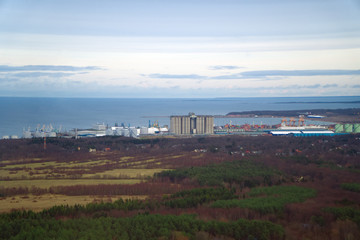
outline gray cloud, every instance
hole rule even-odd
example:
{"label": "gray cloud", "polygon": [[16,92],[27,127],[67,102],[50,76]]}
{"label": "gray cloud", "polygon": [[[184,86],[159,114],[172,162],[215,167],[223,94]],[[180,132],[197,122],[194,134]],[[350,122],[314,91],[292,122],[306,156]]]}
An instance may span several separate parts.
{"label": "gray cloud", "polygon": [[[244,79],[248,79],[252,78],[264,80],[275,80],[284,79],[280,77],[303,76],[329,76],[352,75],[360,75],[360,70],[262,70],[260,71],[247,71],[239,73],[224,75],[212,76],[214,77],[208,76],[203,76],[195,74],[162,74],[158,73],[146,75],[142,74],[141,76],[145,76],[153,78],[166,79],[202,79],[223,80]],[[326,85],[323,87],[336,87],[336,85]],[[231,65],[226,67],[232,67]],[[272,78],[276,76],[278,78]]]}
{"label": "gray cloud", "polygon": [[244,77],[240,74],[230,74],[228,75],[223,75],[212,77],[211,78],[211,79],[220,80],[227,80],[236,79],[240,79]]}
{"label": "gray cloud", "polygon": [[247,71],[240,73],[242,77],[259,77],[278,76],[329,76],[350,75],[360,75],[360,70],[266,70],[262,71]]}
{"label": "gray cloud", "polygon": [[[320,85],[322,84],[305,85],[301,85],[296,84],[292,85],[283,86],[269,87],[264,87],[260,89],[273,89],[288,90],[293,89],[291,90],[298,89],[313,89],[330,88],[334,87],[341,88],[345,88],[348,86],[346,85],[330,84]],[[353,87],[357,86],[355,85],[351,86]],[[360,87],[360,85],[356,85],[359,87]]]}
{"label": "gray cloud", "polygon": [[215,66],[210,66],[209,69],[212,70],[230,70],[239,69],[243,67],[224,65],[217,65]]}
{"label": "gray cloud", "polygon": [[319,89],[324,87],[324,86],[319,84],[307,85],[302,85],[294,84],[292,85],[281,86],[271,87],[267,87],[257,88],[260,89],[273,89],[286,90],[293,89]]}
{"label": "gray cloud", "polygon": [[324,88],[329,88],[338,87],[338,84],[327,84],[322,87]]}
{"label": "gray cloud", "polygon": [[[280,77],[303,76],[329,76],[352,75],[360,75],[360,70],[264,70],[260,71],[247,71],[235,74],[223,75],[212,77],[210,78],[213,79],[225,79],[223,80],[230,79],[242,79],[257,78]],[[269,80],[275,80],[271,78],[270,78]]]}
{"label": "gray cloud", "polygon": [[319,84],[314,84],[312,85],[305,85],[301,87],[306,88],[315,89],[319,88],[324,87]]}
{"label": "gray cloud", "polygon": [[155,73],[157,74],[153,74],[145,75],[152,78],[169,79],[205,79],[208,77],[195,74],[184,74],[186,75],[178,74],[163,74]]}
{"label": "gray cloud", "polygon": [[96,66],[89,66],[79,67],[75,66],[57,65],[32,65],[18,66],[0,65],[0,72],[5,72],[34,71],[68,71],[72,72],[77,71],[87,71],[98,70],[102,70],[104,69]]}
{"label": "gray cloud", "polygon": [[66,72],[18,72],[20,73],[9,74],[10,76],[15,77],[23,78],[40,77],[53,77],[57,78],[70,76],[78,74],[80,74],[81,73],[76,73],[70,72],[72,73]]}
{"label": "gray cloud", "polygon": [[226,75],[217,76],[213,77],[205,76],[194,74],[166,74],[154,73],[156,74],[152,74],[146,75],[142,74],[141,76],[144,76],[152,78],[165,79],[201,79],[199,80],[208,79],[214,79],[218,80],[225,79],[237,79],[242,78],[242,76],[238,74]]}

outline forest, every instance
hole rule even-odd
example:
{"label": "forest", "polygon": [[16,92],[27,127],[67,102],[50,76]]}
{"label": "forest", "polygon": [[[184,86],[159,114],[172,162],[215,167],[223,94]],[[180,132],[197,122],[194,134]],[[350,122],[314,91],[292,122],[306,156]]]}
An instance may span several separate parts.
{"label": "forest", "polygon": [[120,137],[69,139],[56,138],[47,140],[47,146],[44,150],[44,139],[0,140],[0,239],[227,239],[350,239],[360,239],[360,135],[343,135],[333,137],[313,137],[229,136],[178,138],[154,138],[136,139]]}

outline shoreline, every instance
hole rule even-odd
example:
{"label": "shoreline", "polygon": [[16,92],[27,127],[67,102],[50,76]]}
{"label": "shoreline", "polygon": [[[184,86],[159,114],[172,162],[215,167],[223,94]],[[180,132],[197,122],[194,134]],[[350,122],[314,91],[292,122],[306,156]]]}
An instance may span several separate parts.
{"label": "shoreline", "polygon": [[[360,122],[360,108],[349,108],[347,109],[322,109],[288,110],[284,111],[280,110],[274,110],[270,111],[266,110],[260,111],[249,111],[235,112],[231,112],[223,116],[225,118],[255,118],[257,117],[272,118],[272,117],[285,118],[293,117],[298,118],[300,114],[306,117],[306,115],[320,115],[325,117],[319,118],[310,118],[318,121],[340,123],[342,124],[347,123],[353,123]],[[214,117],[220,117],[219,115]]]}

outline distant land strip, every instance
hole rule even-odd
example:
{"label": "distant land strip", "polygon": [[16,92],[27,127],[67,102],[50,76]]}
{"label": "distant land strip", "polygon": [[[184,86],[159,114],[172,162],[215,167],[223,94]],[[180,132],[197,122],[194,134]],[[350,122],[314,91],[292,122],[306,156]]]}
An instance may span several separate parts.
{"label": "distant land strip", "polygon": [[316,109],[294,110],[257,110],[253,111],[231,112],[225,115],[227,116],[236,115],[256,115],[261,116],[265,115],[276,116],[285,116],[304,115],[308,114],[327,115],[344,115],[355,116],[359,116],[360,112],[360,108],[349,108],[345,109]]}
{"label": "distant land strip", "polygon": [[[225,115],[214,115],[215,118],[219,118],[238,117],[242,118],[247,117],[257,117],[255,116],[262,117],[292,117],[300,115],[309,115],[307,114],[316,115],[322,115],[326,117],[342,116],[357,117],[360,123],[360,108],[347,108],[345,109],[317,109],[295,110],[258,110],[250,111],[230,112]],[[141,116],[141,118],[168,118],[171,116]]]}
{"label": "distant land strip", "polygon": [[141,116],[141,118],[168,118],[171,116]]}
{"label": "distant land strip", "polygon": [[340,104],[344,103],[347,104],[356,103],[360,103],[360,101],[332,101],[334,102],[324,101],[326,102],[322,101],[307,102],[301,101],[293,101],[291,102],[275,102],[275,104],[302,104],[306,103],[317,104],[327,104],[342,103]]}
{"label": "distant land strip", "polygon": [[318,109],[296,110],[276,110],[268,111],[270,110],[257,111],[253,111],[231,112],[227,114],[226,113],[226,117],[296,117],[300,115],[309,115],[307,114],[316,115],[320,115],[325,117],[317,120],[322,121],[326,121],[342,123],[356,123],[360,122],[360,108],[348,108],[346,109]]}

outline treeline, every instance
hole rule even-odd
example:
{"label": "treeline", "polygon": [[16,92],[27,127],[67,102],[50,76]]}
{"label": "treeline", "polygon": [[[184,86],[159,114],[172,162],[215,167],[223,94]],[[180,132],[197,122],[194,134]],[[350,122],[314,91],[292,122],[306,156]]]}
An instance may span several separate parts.
{"label": "treeline", "polygon": [[231,191],[225,188],[221,187],[222,188],[206,188],[194,189],[183,191],[178,192],[168,197],[166,195],[163,199],[162,205],[172,208],[190,208],[194,207],[217,200],[226,199],[232,199],[238,197],[234,194],[236,189],[231,189]]}
{"label": "treeline", "polygon": [[296,186],[273,186],[271,187],[263,187],[251,189],[251,191],[247,194],[251,197],[243,199],[219,200],[214,202],[211,206],[215,208],[233,208],[238,207],[251,209],[259,212],[262,214],[275,213],[283,211],[286,204],[302,202],[309,198],[315,197],[317,192],[313,189]]}
{"label": "treeline", "polygon": [[249,160],[237,160],[239,161],[226,162],[199,167],[193,167],[189,168],[165,171],[155,174],[156,177],[164,178],[168,178],[173,182],[179,182],[187,178],[189,178],[201,185],[216,186],[223,186],[225,183],[231,186],[234,184],[240,185],[240,187],[253,187],[261,185],[268,185],[279,184],[285,181],[283,174],[279,171],[265,166],[266,165]]}
{"label": "treeline", "polygon": [[[155,197],[145,200],[129,199],[125,200],[121,199],[111,202],[91,203],[84,205],[76,205],[72,206],[62,205],[43,210],[40,214],[45,217],[52,216],[50,217],[65,216],[76,216],[80,214],[91,214],[100,211],[121,210],[127,211],[138,210],[150,210],[159,209],[160,207],[175,208],[190,208],[197,207],[206,203],[212,202],[217,200],[238,198],[235,194],[235,189],[230,190],[220,187],[222,188],[198,188],[189,190],[179,191],[170,195],[164,195],[162,199]],[[150,183],[147,188],[154,196],[157,191],[153,191]],[[123,194],[127,196],[131,194]],[[130,195],[136,195],[135,193]]]}
{"label": "treeline", "polygon": [[253,220],[253,221],[241,219],[237,221],[224,223],[225,222],[211,221],[207,222],[197,219],[192,215],[182,215],[178,216],[170,215],[139,215],[127,218],[111,218],[107,217],[93,218],[84,218],[64,220],[46,219],[39,217],[34,213],[31,218],[22,218],[9,220],[2,215],[0,218],[0,239],[94,239],[99,240],[104,239],[143,240],[158,239],[174,239],[175,231],[180,232],[184,235],[194,239],[194,238],[200,235],[204,237],[204,233],[209,236],[224,236],[236,239],[280,240],[284,238],[284,229],[279,225],[266,221]]}
{"label": "treeline", "polygon": [[[136,155],[145,153],[148,154],[169,154],[173,153],[194,151],[194,149],[204,149],[212,153],[221,153],[255,151],[260,151],[265,154],[272,154],[279,150],[284,150],[284,153],[298,149],[307,154],[315,154],[319,155],[327,152],[331,149],[341,148],[338,153],[352,153],[356,155],[360,148],[356,139],[357,135],[347,135],[328,137],[327,136],[303,138],[281,137],[277,138],[265,136],[250,137],[238,136],[224,136],[213,138],[196,137],[187,139],[175,138],[134,139],[130,138],[116,137],[87,138],[77,139],[47,138],[47,150],[43,151],[43,138],[33,139],[19,139],[1,140],[0,149],[0,158],[5,160],[49,157],[54,158],[60,155],[68,155],[63,160],[75,158],[81,158],[85,159],[84,156],[91,157],[88,152],[90,148],[96,148],[98,152],[108,148],[116,152]],[[319,140],[327,140],[324,142],[319,142]]]}
{"label": "treeline", "polygon": [[52,194],[60,194],[70,196],[93,195],[149,195],[170,194],[195,187],[188,185],[170,184],[166,182],[142,182],[144,183],[130,184],[109,184],[87,185],[61,186],[54,186],[47,188],[40,188],[34,186],[30,188],[26,187],[13,187],[9,188],[1,187],[0,190],[0,196],[5,197],[19,195],[28,195],[26,194],[40,195],[49,193]]}
{"label": "treeline", "polygon": [[106,216],[111,210],[130,211],[139,210],[144,212],[145,211],[157,210],[161,207],[170,208],[187,208],[196,207],[202,204],[221,199],[230,199],[238,197],[234,193],[234,188],[230,191],[224,188],[209,188],[203,189],[198,189],[180,191],[169,196],[164,195],[163,199],[155,198],[143,200],[133,199],[127,199],[125,200],[121,199],[111,202],[90,203],[85,205],[79,205],[77,204],[72,206],[66,205],[62,205],[54,206],[48,209],[45,209],[34,215],[33,211],[15,211],[8,214],[3,214],[3,218],[5,215],[10,220],[21,218],[32,218],[35,216],[40,216],[41,218],[58,217],[64,216],[71,217],[76,217],[82,215],[86,215],[88,216],[93,214],[97,215],[100,213]]}

